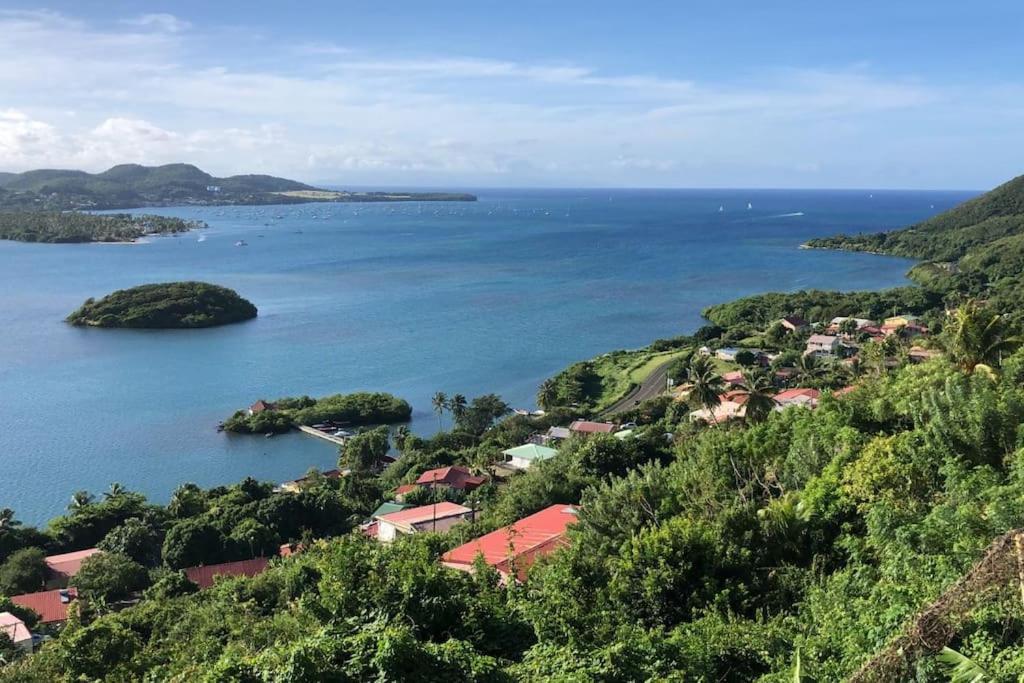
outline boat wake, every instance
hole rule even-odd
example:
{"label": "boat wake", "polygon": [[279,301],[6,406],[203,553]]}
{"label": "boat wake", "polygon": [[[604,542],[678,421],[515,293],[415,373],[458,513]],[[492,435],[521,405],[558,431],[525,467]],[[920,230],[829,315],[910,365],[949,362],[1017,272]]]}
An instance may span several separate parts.
{"label": "boat wake", "polygon": [[775,218],[792,217],[796,217],[805,216],[804,212],[794,212],[790,213],[786,213],[777,215],[768,216],[765,218]]}

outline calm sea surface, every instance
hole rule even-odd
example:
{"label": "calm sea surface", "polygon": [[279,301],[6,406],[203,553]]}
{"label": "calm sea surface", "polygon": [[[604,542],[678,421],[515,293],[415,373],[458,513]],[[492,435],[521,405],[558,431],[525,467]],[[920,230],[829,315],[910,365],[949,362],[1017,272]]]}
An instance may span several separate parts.
{"label": "calm sea surface", "polygon": [[[157,213],[206,220],[210,229],[133,245],[33,245],[0,241],[0,507],[13,507],[21,520],[39,524],[62,512],[73,490],[101,492],[114,480],[164,502],[176,485],[190,480],[205,486],[236,481],[247,475],[279,482],[336,463],[334,447],[300,434],[269,439],[218,434],[216,423],[259,397],[375,390],[392,391],[413,403],[415,431],[437,429],[428,398],[437,390],[471,396],[494,391],[516,406],[532,406],[536,385],[572,361],[694,330],[706,305],[769,290],[882,288],[904,283],[909,261],[886,257],[798,250],[798,244],[813,236],[898,227],[947,209],[971,195],[947,192],[486,190],[477,203],[356,204],[156,209]],[[257,321],[215,329],[191,331],[126,331],[71,328],[61,320],[86,298],[142,283],[188,279],[203,280],[232,287],[260,307]]]}

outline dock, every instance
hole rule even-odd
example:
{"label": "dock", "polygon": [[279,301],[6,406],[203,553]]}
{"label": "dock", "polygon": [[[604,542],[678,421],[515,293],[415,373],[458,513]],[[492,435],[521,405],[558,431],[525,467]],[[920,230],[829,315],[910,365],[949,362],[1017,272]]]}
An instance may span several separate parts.
{"label": "dock", "polygon": [[344,446],[347,438],[334,435],[310,426],[300,425],[298,427],[300,431],[310,435],[330,442],[340,446]]}

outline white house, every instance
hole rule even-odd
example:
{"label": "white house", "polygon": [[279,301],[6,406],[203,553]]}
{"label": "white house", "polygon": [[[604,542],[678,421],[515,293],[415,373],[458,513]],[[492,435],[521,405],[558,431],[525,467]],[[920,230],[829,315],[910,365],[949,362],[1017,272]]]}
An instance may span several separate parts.
{"label": "white house", "polygon": [[517,447],[508,449],[503,452],[507,464],[512,467],[524,470],[529,468],[534,462],[548,459],[554,456],[559,452],[555,449],[541,445],[531,444],[526,444]]}
{"label": "white house", "polygon": [[805,355],[812,355],[816,357],[830,357],[836,355],[840,346],[840,341],[839,337],[829,335],[815,334],[808,339],[805,352]]}
{"label": "white house", "polygon": [[464,506],[445,501],[434,504],[411,508],[375,517],[378,526],[376,536],[379,541],[390,542],[400,535],[434,531],[443,532],[460,522],[472,519],[473,510]]}

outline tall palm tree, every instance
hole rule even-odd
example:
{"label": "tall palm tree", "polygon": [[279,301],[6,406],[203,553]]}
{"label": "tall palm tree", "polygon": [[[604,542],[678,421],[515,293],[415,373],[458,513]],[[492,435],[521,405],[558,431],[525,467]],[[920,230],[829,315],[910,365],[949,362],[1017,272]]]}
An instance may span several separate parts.
{"label": "tall palm tree", "polygon": [[992,375],[1001,362],[1003,355],[1019,345],[1021,339],[1009,336],[1005,321],[1001,315],[975,301],[969,301],[957,309],[948,328],[947,347],[955,362],[967,373],[972,373],[978,370]]}
{"label": "tall palm tree", "polygon": [[796,370],[795,378],[800,386],[804,386],[812,384],[815,380],[821,376],[824,371],[823,365],[815,355],[811,354],[802,354],[797,361],[795,366]]}
{"label": "tall palm tree", "polygon": [[107,491],[103,494],[105,499],[109,500],[122,497],[128,492],[124,485],[118,482],[112,482]]}
{"label": "tall palm tree", "polygon": [[452,414],[457,423],[465,414],[468,404],[467,398],[461,394],[455,394],[448,400],[448,407]]}
{"label": "tall palm tree", "polygon": [[74,493],[71,498],[68,508],[70,510],[78,510],[87,507],[92,504],[94,500],[94,496],[87,491],[81,490]]}
{"label": "tall palm tree", "polygon": [[540,408],[547,410],[555,406],[558,399],[558,388],[557,384],[553,378],[548,378],[539,387],[537,395],[537,403]]}
{"label": "tall palm tree", "polygon": [[439,425],[439,429],[443,429],[442,420],[443,414],[448,406],[448,396],[443,392],[440,391],[435,393],[432,399],[432,404],[434,412],[438,415]]}
{"label": "tall palm tree", "polygon": [[692,387],[690,394],[690,401],[699,408],[703,408],[712,416],[712,420],[717,423],[714,417],[714,410],[721,402],[720,395],[725,387],[724,379],[719,375],[715,366],[709,357],[701,355],[695,355],[691,361],[688,371],[688,379]]}
{"label": "tall palm tree", "polygon": [[774,389],[771,376],[767,372],[749,369],[743,371],[743,381],[740,390],[746,398],[744,406],[745,410],[745,420],[751,423],[756,423],[765,420],[778,405],[774,397]]}
{"label": "tall palm tree", "polygon": [[21,522],[15,518],[15,514],[13,510],[9,508],[2,508],[0,511],[0,530],[12,529],[21,525]]}
{"label": "tall palm tree", "polygon": [[406,440],[410,437],[412,433],[408,426],[404,425],[400,425],[394,429],[394,441],[396,446],[400,452],[402,451]]}

